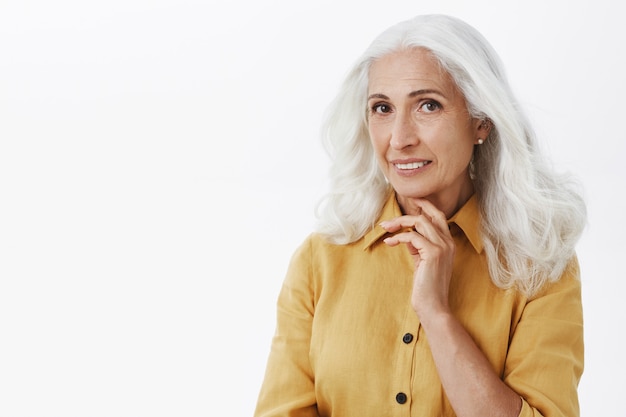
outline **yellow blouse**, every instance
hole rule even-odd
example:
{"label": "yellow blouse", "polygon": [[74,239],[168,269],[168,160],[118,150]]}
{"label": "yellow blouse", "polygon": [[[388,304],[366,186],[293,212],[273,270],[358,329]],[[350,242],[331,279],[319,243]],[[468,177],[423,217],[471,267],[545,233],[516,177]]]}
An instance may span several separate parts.
{"label": "yellow blouse", "polygon": [[[316,234],[310,235],[294,254],[277,303],[277,325],[255,413],[256,417],[280,417],[331,416],[335,417],[454,416],[439,379],[424,332],[410,302],[414,264],[405,248],[388,246],[381,241],[386,232],[377,225],[359,241],[345,245],[332,245]],[[457,248],[450,290],[450,304],[456,316],[483,352],[500,378],[523,398],[522,416],[579,416],[577,388],[583,369],[583,324],[579,270],[575,259],[559,281],[546,287],[538,296],[528,299],[516,291],[499,289],[490,280],[486,259],[479,233],[479,216],[476,198],[472,197],[449,221]],[[382,212],[381,221],[402,215],[392,192]]]}

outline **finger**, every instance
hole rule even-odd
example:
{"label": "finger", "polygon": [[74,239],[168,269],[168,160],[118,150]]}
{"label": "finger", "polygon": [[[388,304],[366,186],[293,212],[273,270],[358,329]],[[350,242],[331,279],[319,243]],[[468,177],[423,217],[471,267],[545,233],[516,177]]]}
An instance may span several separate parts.
{"label": "finger", "polygon": [[435,225],[430,217],[423,214],[417,215],[408,215],[402,216],[386,221],[380,223],[380,226],[384,228],[391,233],[395,233],[405,229],[413,230],[427,238],[429,240],[439,243],[443,241],[445,236],[450,233],[446,225],[445,234],[440,228]]}
{"label": "finger", "polygon": [[383,242],[387,244],[388,246],[393,247],[401,244],[404,243],[407,248],[409,252],[412,256],[417,256],[419,259],[419,250],[415,247],[416,241],[415,242],[411,241],[407,242],[402,242],[400,241],[404,239],[400,239],[395,237],[399,235],[395,235],[384,239]]}
{"label": "finger", "polygon": [[396,246],[400,244],[405,244],[409,250],[410,254],[414,256],[414,260],[425,261],[429,263],[434,261],[436,265],[442,262],[447,262],[451,264],[454,256],[454,244],[447,244],[444,240],[440,244],[427,239],[416,232],[403,232],[384,239],[383,242],[390,246]]}
{"label": "finger", "polygon": [[446,238],[449,231],[447,226],[445,230],[448,233],[444,233],[433,221],[429,216],[425,215],[421,215],[416,217],[414,226],[414,230],[418,233],[423,236],[430,241],[438,244],[443,243]]}
{"label": "finger", "polygon": [[386,238],[382,241],[391,246],[396,246],[402,243],[410,245],[418,251],[423,248],[430,243],[426,238],[415,231],[408,232],[402,232]]}
{"label": "finger", "polygon": [[395,232],[400,230],[403,228],[413,228],[416,222],[419,215],[404,215],[391,219],[380,222],[379,225],[389,232]]}
{"label": "finger", "polygon": [[432,222],[438,230],[446,235],[449,235],[449,229],[447,221],[445,214],[441,211],[433,204],[429,201],[425,199],[420,199],[415,201],[422,211],[422,215],[428,216]]}

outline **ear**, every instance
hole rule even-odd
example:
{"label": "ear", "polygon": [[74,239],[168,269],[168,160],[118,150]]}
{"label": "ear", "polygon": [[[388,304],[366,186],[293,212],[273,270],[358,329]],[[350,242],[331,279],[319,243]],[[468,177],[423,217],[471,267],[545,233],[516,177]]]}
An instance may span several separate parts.
{"label": "ear", "polygon": [[482,144],[486,140],[490,133],[492,128],[492,123],[490,119],[487,118],[483,119],[474,119],[475,127],[475,144]]}

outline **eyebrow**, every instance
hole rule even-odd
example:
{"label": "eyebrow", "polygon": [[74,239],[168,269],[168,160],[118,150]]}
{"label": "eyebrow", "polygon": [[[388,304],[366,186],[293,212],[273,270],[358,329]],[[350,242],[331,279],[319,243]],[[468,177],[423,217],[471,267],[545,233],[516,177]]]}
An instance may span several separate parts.
{"label": "eyebrow", "polygon": [[[419,90],[415,90],[408,94],[408,97],[412,98],[420,95],[427,94],[437,94],[443,97],[445,97],[442,93],[437,90],[431,89],[421,89]],[[389,100],[389,97],[383,94],[379,93],[375,93],[368,96],[368,100],[375,99],[380,99]]]}

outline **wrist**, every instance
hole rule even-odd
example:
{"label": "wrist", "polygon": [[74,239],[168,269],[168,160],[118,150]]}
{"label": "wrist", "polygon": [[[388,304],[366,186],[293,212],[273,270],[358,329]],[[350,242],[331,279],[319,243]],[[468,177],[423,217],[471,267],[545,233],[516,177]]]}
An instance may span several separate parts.
{"label": "wrist", "polygon": [[426,329],[433,327],[441,328],[446,327],[451,323],[456,322],[456,319],[447,305],[443,305],[436,307],[431,306],[426,308],[415,309],[417,315],[422,325]]}

